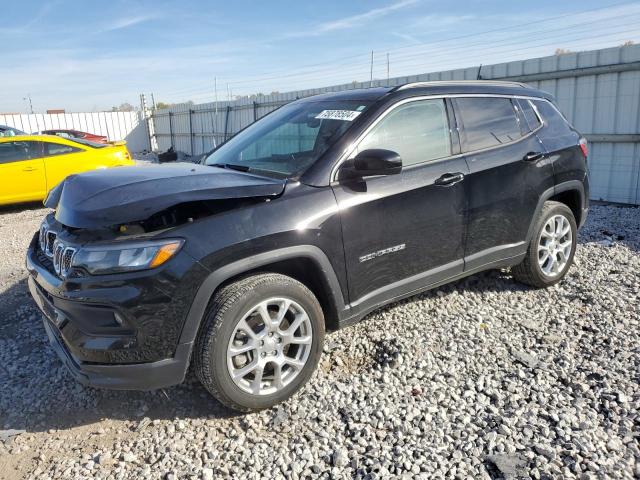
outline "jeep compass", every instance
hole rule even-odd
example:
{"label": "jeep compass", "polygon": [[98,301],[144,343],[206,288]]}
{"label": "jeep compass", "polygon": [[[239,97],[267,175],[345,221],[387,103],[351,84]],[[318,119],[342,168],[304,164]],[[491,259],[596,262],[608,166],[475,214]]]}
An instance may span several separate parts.
{"label": "jeep compass", "polygon": [[44,205],[53,208],[32,240],[27,255],[30,292],[44,314],[44,326],[54,348],[76,379],[91,386],[120,389],[154,389],[181,383],[190,366],[207,390],[225,405],[243,411],[267,408],[290,397],[310,378],[320,358],[325,331],[347,326],[382,305],[484,270],[510,267],[514,279],[540,289],[561,281],[573,262],[578,227],[584,223],[588,211],[587,142],[564,118],[551,95],[518,83],[480,81],[414,83],[392,88],[372,88],[319,95],[291,102],[250,125],[211,153],[198,165],[183,163],[145,167],[124,167],[69,176],[49,193]]}

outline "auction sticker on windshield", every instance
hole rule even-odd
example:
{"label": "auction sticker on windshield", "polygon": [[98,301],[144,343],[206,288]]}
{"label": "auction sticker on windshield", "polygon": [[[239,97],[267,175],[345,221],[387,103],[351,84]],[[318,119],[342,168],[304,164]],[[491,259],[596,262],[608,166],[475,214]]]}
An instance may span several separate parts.
{"label": "auction sticker on windshield", "polygon": [[324,110],[314,118],[319,119],[328,119],[348,121],[353,121],[361,112],[357,111],[345,110]]}

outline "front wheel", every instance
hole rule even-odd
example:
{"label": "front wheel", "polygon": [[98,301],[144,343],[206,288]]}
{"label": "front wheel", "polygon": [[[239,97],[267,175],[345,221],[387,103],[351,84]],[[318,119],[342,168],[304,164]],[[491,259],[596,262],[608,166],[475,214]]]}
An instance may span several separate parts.
{"label": "front wheel", "polygon": [[519,265],[512,267],[512,274],[517,281],[539,288],[547,287],[557,283],[564,278],[572,263],[576,248],[577,232],[577,225],[572,211],[564,204],[553,201],[546,201],[536,222],[535,230],[529,245],[525,259]]}
{"label": "front wheel", "polygon": [[215,294],[203,322],[194,353],[196,374],[201,382],[213,396],[230,408],[241,411],[257,410],[270,407],[291,397],[311,376],[321,355],[324,333],[324,320],[321,307],[312,292],[301,283],[289,277],[278,274],[258,274],[228,285]]}

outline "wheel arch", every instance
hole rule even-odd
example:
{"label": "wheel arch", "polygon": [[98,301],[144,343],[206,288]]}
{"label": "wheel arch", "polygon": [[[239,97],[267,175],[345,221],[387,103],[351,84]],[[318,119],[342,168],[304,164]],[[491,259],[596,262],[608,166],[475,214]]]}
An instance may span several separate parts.
{"label": "wheel arch", "polygon": [[570,208],[574,216],[577,225],[581,225],[581,221],[583,213],[583,194],[578,188],[571,188],[555,192],[552,196],[547,199],[547,201],[555,201],[563,204]]}
{"label": "wheel arch", "polygon": [[202,319],[210,300],[217,291],[224,286],[240,278],[256,273],[272,272],[287,275],[301,282],[316,295],[325,315],[325,323],[328,329],[334,329],[338,328],[340,316],[345,307],[344,300],[338,279],[325,253],[317,247],[310,245],[303,245],[266,252],[242,259],[224,266],[210,273],[201,284],[197,292],[187,315],[180,338],[180,344],[191,343],[195,341]]}
{"label": "wheel arch", "polygon": [[559,184],[552,187],[543,192],[538,201],[535,212],[533,216],[528,230],[526,242],[530,241],[534,233],[536,221],[545,202],[550,200],[565,204],[569,208],[571,209],[575,217],[577,225],[581,226],[585,219],[585,189],[583,183],[578,180],[570,180]]}

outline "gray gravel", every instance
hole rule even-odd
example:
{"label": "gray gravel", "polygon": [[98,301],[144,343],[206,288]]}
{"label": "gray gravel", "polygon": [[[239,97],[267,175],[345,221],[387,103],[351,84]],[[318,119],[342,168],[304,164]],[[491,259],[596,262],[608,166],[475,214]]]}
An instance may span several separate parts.
{"label": "gray gravel", "polygon": [[640,394],[640,209],[596,206],[580,235],[576,263],[565,282],[547,290],[534,290],[514,283],[507,272],[489,271],[396,304],[370,315],[364,322],[328,336],[319,371],[299,395],[282,406],[256,414],[238,416],[218,405],[191,377],[185,385],[152,393],[100,391],[80,386],[71,379],[46,342],[40,316],[26,291],[23,253],[45,210],[0,211],[0,430],[14,430],[0,441],[0,478],[8,478],[314,478],[640,478],[639,418]]}

